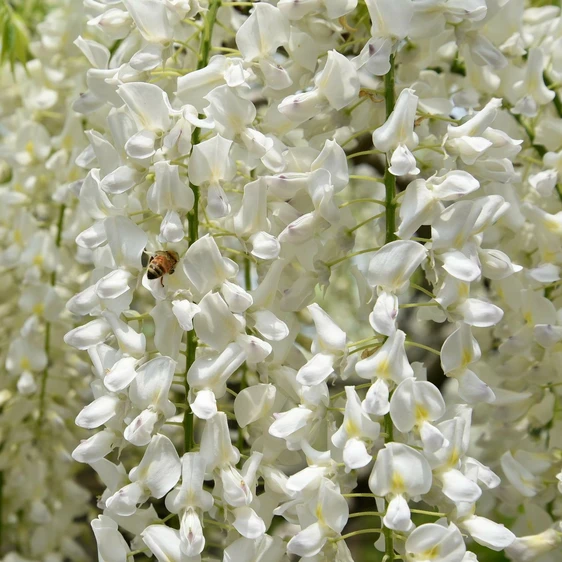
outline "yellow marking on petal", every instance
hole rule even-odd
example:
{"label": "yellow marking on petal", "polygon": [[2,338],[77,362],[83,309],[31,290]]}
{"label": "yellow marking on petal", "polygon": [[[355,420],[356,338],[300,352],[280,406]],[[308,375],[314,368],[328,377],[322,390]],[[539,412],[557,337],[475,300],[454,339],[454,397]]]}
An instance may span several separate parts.
{"label": "yellow marking on petal", "polygon": [[527,324],[531,324],[534,325],[532,312],[529,310],[524,313],[523,316],[524,319]]}
{"label": "yellow marking on petal", "polygon": [[402,494],[405,490],[405,483],[403,478],[401,474],[397,472],[393,472],[391,484],[391,489],[394,494]]}
{"label": "yellow marking on petal", "polygon": [[29,359],[27,357],[23,357],[20,361],[20,368],[25,371],[28,370],[30,370],[31,366]]}
{"label": "yellow marking on petal", "polygon": [[416,404],[415,411],[415,415],[417,423],[419,424],[424,421],[428,419],[429,415],[428,411],[425,407],[420,404]]}
{"label": "yellow marking on petal", "polygon": [[450,467],[454,467],[457,465],[460,458],[460,453],[456,447],[455,446],[451,452],[449,459],[448,464]]}
{"label": "yellow marking on petal", "polygon": [[401,271],[399,271],[394,277],[392,280],[392,287],[399,287],[403,282],[403,272]]}
{"label": "yellow marking on petal", "polygon": [[549,250],[545,250],[543,253],[543,261],[549,262],[555,260],[557,253]]}
{"label": "yellow marking on petal", "polygon": [[360,432],[358,427],[352,420],[348,419],[345,422],[344,427],[348,437],[354,437],[359,436]]}
{"label": "yellow marking on petal", "polygon": [[43,314],[45,308],[43,303],[38,303],[33,306],[32,310],[34,314],[39,316]]}
{"label": "yellow marking on petal", "polygon": [[71,151],[74,145],[74,143],[73,138],[69,135],[65,135],[65,136],[62,142],[62,147],[66,150]]}
{"label": "yellow marking on petal", "polygon": [[468,348],[464,348],[462,353],[462,357],[461,362],[462,360],[462,366],[465,367],[469,364],[470,364],[473,358],[471,350],[468,349]]}
{"label": "yellow marking on petal", "polygon": [[464,233],[462,232],[458,234],[453,243],[453,247],[458,248],[458,247],[462,247],[464,244],[464,238],[465,240]]}
{"label": "yellow marking on petal", "polygon": [[468,298],[470,289],[468,284],[464,283],[460,283],[459,286],[459,297],[460,299],[464,299]]}
{"label": "yellow marking on petal", "polygon": [[34,151],[34,144],[32,140],[29,140],[26,144],[25,146],[25,150],[30,154],[32,154]]}
{"label": "yellow marking on petal", "polygon": [[440,554],[440,545],[435,545],[435,546],[421,553],[421,558],[427,560],[431,560],[437,558]]}
{"label": "yellow marking on petal", "polygon": [[41,267],[42,266],[44,262],[44,258],[42,255],[38,254],[39,255],[34,256],[33,260],[33,264],[39,267]]}
{"label": "yellow marking on petal", "polygon": [[384,357],[380,362],[377,371],[377,376],[380,378],[386,379],[390,378],[390,363],[388,357]]}
{"label": "yellow marking on petal", "polygon": [[22,233],[20,229],[16,229],[13,234],[13,238],[15,243],[21,246],[23,239]]}
{"label": "yellow marking on petal", "polygon": [[556,233],[561,233],[562,231],[562,227],[559,221],[557,220],[553,217],[545,217],[544,221],[545,227],[545,228],[551,232]]}
{"label": "yellow marking on petal", "polygon": [[315,511],[315,514],[319,522],[323,524],[324,522],[324,518],[321,504],[317,504]]}

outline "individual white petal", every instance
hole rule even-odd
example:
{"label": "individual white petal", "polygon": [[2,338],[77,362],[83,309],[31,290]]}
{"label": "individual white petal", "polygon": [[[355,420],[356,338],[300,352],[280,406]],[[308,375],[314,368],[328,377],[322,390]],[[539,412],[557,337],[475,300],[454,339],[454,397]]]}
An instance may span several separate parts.
{"label": "individual white petal", "polygon": [[495,325],[502,319],[503,315],[502,309],[490,303],[473,298],[469,298],[455,309],[463,315],[464,322],[472,326],[479,327],[489,327]]}
{"label": "individual white petal", "polygon": [[241,390],[235,399],[234,404],[234,411],[239,427],[244,428],[249,424],[260,419],[269,413],[275,400],[276,392],[276,387],[271,384],[258,384]]}
{"label": "individual white petal", "polygon": [[365,412],[377,416],[382,416],[389,412],[390,408],[389,397],[389,389],[387,384],[384,380],[379,378],[374,383],[368,390],[365,398],[362,403],[362,407]]}
{"label": "individual white petal", "polygon": [[266,530],[265,523],[250,506],[236,507],[233,511],[235,518],[233,525],[236,530],[244,537],[250,539],[256,539],[264,534]]}
{"label": "individual white petal", "polygon": [[300,492],[309,486],[317,487],[318,483],[328,470],[327,467],[319,466],[310,466],[290,476],[287,481],[287,489],[296,492]]}
{"label": "individual white petal", "polygon": [[104,341],[111,332],[111,327],[107,321],[102,318],[98,318],[74,329],[67,333],[64,337],[64,343],[81,350],[85,350],[98,344]]}
{"label": "individual white petal", "polygon": [[129,397],[133,404],[140,408],[145,408],[151,405],[156,406],[160,406],[168,400],[168,393],[173,380],[176,363],[171,357],[161,356],[153,359],[143,364],[137,371],[137,375],[129,390]]}
{"label": "individual white petal", "polygon": [[105,229],[103,222],[96,222],[90,227],[80,233],[76,238],[76,244],[81,247],[87,249],[95,249],[107,241]]}
{"label": "individual white petal", "polygon": [[180,521],[180,537],[181,543],[180,547],[182,552],[189,557],[194,557],[202,553],[205,546],[205,539],[202,526],[199,517],[195,511],[191,509],[187,509],[184,513]]}
{"label": "individual white petal", "polygon": [[347,440],[343,450],[343,460],[346,466],[350,470],[354,470],[368,465],[371,461],[373,457],[368,452],[365,444],[361,439],[354,438]]}
{"label": "individual white petal", "polygon": [[396,292],[403,288],[419,265],[423,262],[427,255],[427,250],[420,244],[416,242],[407,240],[398,240],[385,245],[375,253],[370,262],[367,277],[368,282],[372,286],[380,287],[389,292]]}
{"label": "individual white petal", "polygon": [[110,326],[119,343],[119,347],[123,353],[137,357],[144,355],[146,344],[146,338],[144,334],[136,332],[132,327],[120,319],[113,313],[107,310],[102,313],[102,315]]}
{"label": "individual white petal", "polygon": [[157,422],[159,417],[156,411],[150,409],[146,409],[133,419],[125,429],[123,434],[125,439],[130,443],[139,447],[148,445],[154,432],[154,428]]}
{"label": "individual white petal", "polygon": [[127,140],[124,148],[127,155],[132,158],[138,160],[143,160],[151,158],[156,152],[155,146],[156,136],[154,132],[146,130],[142,130],[135,134]]}
{"label": "individual white petal", "polygon": [[286,338],[289,334],[289,327],[272,312],[268,310],[256,310],[252,315],[255,323],[254,326],[257,331],[268,340],[273,341],[280,341]]}
{"label": "individual white petal", "polygon": [[392,335],[396,330],[396,321],[398,314],[398,299],[394,294],[383,291],[378,297],[372,312],[369,316],[369,322],[372,328],[378,333],[388,336]]}
{"label": "individual white petal", "polygon": [[400,443],[390,442],[378,453],[376,461],[369,479],[369,487],[376,496],[385,496],[389,494],[402,494],[406,493],[412,496],[426,493],[430,490],[432,482],[432,473],[428,462],[422,454],[409,446]]}
{"label": "individual white petal", "polygon": [[150,492],[153,497],[158,499],[161,498],[173,488],[179,480],[181,472],[181,464],[175,447],[168,437],[158,434],[153,437],[145,452],[142,460],[138,467],[131,472],[130,477],[132,480],[137,478],[142,479],[143,484]]}
{"label": "individual white petal", "polygon": [[514,534],[502,524],[499,524],[480,516],[473,516],[462,521],[462,526],[471,536],[476,542],[493,550],[498,551],[508,547],[516,538]]}
{"label": "individual white petal", "polygon": [[90,463],[90,464],[103,458],[113,450],[116,437],[112,431],[108,430],[104,430],[93,435],[89,438],[81,441],[81,442],[72,453],[73,460],[83,463]]}
{"label": "individual white petal", "polygon": [[325,381],[334,371],[333,366],[335,359],[334,355],[327,353],[317,353],[302,367],[298,371],[296,380],[301,384],[309,386],[313,385],[317,385]]}
{"label": "individual white petal", "polygon": [[266,232],[259,232],[250,236],[249,241],[252,245],[251,254],[259,259],[268,260],[276,259],[279,255],[280,251],[280,244],[277,238]]}
{"label": "individual white petal", "polygon": [[407,502],[402,495],[397,495],[389,502],[383,521],[385,527],[398,531],[409,532],[413,525],[411,518],[410,510]]}
{"label": "individual white petal", "polygon": [[314,523],[301,531],[290,540],[287,545],[287,551],[292,554],[303,557],[312,557],[319,553],[326,542],[327,538],[324,533],[319,523]]}
{"label": "individual white petal", "polygon": [[312,415],[312,411],[303,407],[298,407],[276,415],[276,419],[269,428],[269,434],[275,437],[284,438],[301,429],[307,425],[308,421]]}
{"label": "individual white petal", "polygon": [[145,528],[140,534],[144,542],[159,562],[180,562],[184,559],[181,552],[180,543],[179,531],[161,524],[154,524]]}
{"label": "individual white petal", "polygon": [[176,210],[168,210],[161,222],[160,227],[159,241],[166,243],[176,243],[181,241],[184,237],[183,221]]}
{"label": "individual white petal", "polygon": [[237,337],[236,342],[242,349],[246,356],[246,360],[248,364],[255,364],[264,361],[271,353],[273,349],[271,345],[258,337],[245,334],[242,334]]}
{"label": "individual white petal", "polygon": [[416,159],[410,150],[405,145],[401,144],[394,150],[391,156],[389,171],[395,176],[416,175],[420,173],[420,171],[416,164]]}
{"label": "individual white petal", "polygon": [[83,408],[76,418],[75,423],[80,427],[88,429],[94,429],[105,423],[112,418],[116,414],[116,410],[119,403],[119,398],[115,396],[105,395],[96,399],[91,403]]}
{"label": "individual white petal", "polygon": [[535,476],[524,466],[514,458],[510,451],[506,451],[501,458],[501,463],[502,469],[507,478],[517,491],[525,497],[532,497],[536,496],[539,490],[539,484]]}
{"label": "individual white petal", "polygon": [[313,162],[311,166],[311,172],[320,169],[326,169],[330,174],[331,182],[335,189],[336,193],[340,191],[347,186],[349,179],[348,165],[345,153],[342,147],[334,140],[327,139],[320,153]]}
{"label": "individual white petal", "polygon": [[289,22],[279,9],[269,4],[260,4],[255,5],[252,13],[239,28],[236,35],[236,43],[243,57],[246,62],[266,57],[275,53],[280,46],[288,44],[290,28]]}
{"label": "individual white petal", "polygon": [[118,269],[112,271],[97,282],[95,286],[96,295],[101,299],[115,299],[127,292],[130,288],[129,283],[133,276],[130,272],[122,269]]}
{"label": "individual white petal", "polygon": [[345,351],[347,337],[344,331],[339,328],[331,318],[317,303],[307,306],[307,308],[315,324],[317,335],[317,341],[321,350],[334,351]]}
{"label": "individual white petal", "polygon": [[243,313],[253,304],[253,300],[252,296],[238,285],[225,280],[221,288],[221,292],[230,310],[234,313]]}
{"label": "individual white petal", "polygon": [[214,416],[218,412],[215,395],[211,390],[202,390],[197,393],[195,399],[191,404],[191,409],[197,418],[207,420]]}
{"label": "individual white petal", "polygon": [[[170,107],[166,93],[157,85],[144,82],[129,82],[119,86],[117,92],[138,121],[140,128],[155,132],[160,132],[168,130],[171,122],[170,113]],[[147,0],[141,0],[142,3]],[[150,3],[154,6],[154,2]]]}
{"label": "individual white petal", "polygon": [[126,562],[129,557],[130,549],[127,543],[119,531],[117,523],[107,515],[100,515],[90,523],[95,536],[98,548],[98,557],[105,562]]}
{"label": "individual white petal", "polygon": [[146,495],[141,484],[134,482],[120,489],[106,500],[106,505],[109,510],[117,515],[124,516],[132,516],[136,511],[138,505],[146,500]]}
{"label": "individual white petal", "polygon": [[120,166],[102,179],[100,183],[101,188],[108,193],[114,195],[126,192],[141,182],[143,176],[136,170],[128,166]]}
{"label": "individual white petal", "polygon": [[439,256],[443,261],[443,268],[451,275],[457,279],[467,283],[471,283],[480,277],[481,271],[478,263],[474,260],[467,256],[462,252],[457,250],[453,250],[448,252],[445,252]]}
{"label": "individual white petal", "polygon": [[440,478],[442,482],[442,490],[444,495],[454,502],[462,502],[475,503],[480,497],[482,492],[478,485],[469,479],[456,469],[450,469],[440,474]]}
{"label": "individual white petal", "polygon": [[398,383],[407,378],[413,376],[413,370],[407,358],[405,350],[405,333],[397,329],[373,355],[357,362],[355,369],[359,376],[366,379],[371,380],[376,377],[386,380],[392,380]]}
{"label": "individual white petal", "polygon": [[148,240],[147,234],[129,219],[121,216],[116,217],[109,217],[104,222],[109,246],[116,264],[120,266],[126,267],[138,270],[142,269],[142,256]]}
{"label": "individual white petal", "polygon": [[478,254],[481,264],[483,275],[490,279],[496,280],[503,279],[522,270],[522,266],[512,263],[509,257],[504,253],[495,249],[490,249],[486,250],[480,250]]}
{"label": "individual white petal", "polygon": [[172,300],[172,311],[183,331],[189,331],[193,329],[193,317],[200,311],[200,307],[186,299]]}
{"label": "individual white petal", "polygon": [[420,437],[423,443],[424,451],[431,453],[437,451],[446,445],[446,440],[442,433],[434,426],[425,420],[420,427]]}
{"label": "individual white petal", "polygon": [[456,377],[459,384],[459,394],[464,400],[470,404],[476,404],[481,402],[486,403],[491,403],[495,401],[495,394],[493,390],[473,372],[467,369],[462,375]]}
{"label": "individual white petal", "polygon": [[358,97],[360,85],[356,69],[352,62],[343,55],[335,50],[330,50],[327,54],[327,58],[325,66],[321,73],[316,76],[315,83],[318,90],[328,101],[331,107],[339,111]]}
{"label": "individual white petal", "polygon": [[545,348],[549,348],[555,345],[562,340],[562,326],[555,326],[548,324],[537,324],[534,328],[534,337],[538,344]]}
{"label": "individual white petal", "polygon": [[434,523],[428,523],[420,526],[413,530],[406,540],[405,546],[406,552],[416,560],[423,559],[426,552],[436,552],[439,560],[443,562],[463,562],[466,548],[463,538],[459,530],[454,523],[450,523],[448,527]]}

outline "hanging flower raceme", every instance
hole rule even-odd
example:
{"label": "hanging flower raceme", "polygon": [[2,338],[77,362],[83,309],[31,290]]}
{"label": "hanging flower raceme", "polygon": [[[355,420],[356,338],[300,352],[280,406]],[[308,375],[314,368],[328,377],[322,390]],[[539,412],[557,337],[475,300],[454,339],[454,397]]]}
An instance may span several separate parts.
{"label": "hanging flower raceme", "polygon": [[[559,9],[552,6],[523,8],[513,3],[324,0],[260,2],[125,0],[120,3],[84,2],[84,22],[74,0],[55,1],[56,9],[34,28],[27,67],[2,68],[0,127],[0,253],[7,270],[1,359],[5,366],[0,416],[3,522],[11,554],[27,560],[89,559],[72,519],[84,517],[87,498],[71,479],[72,470],[87,464],[99,475],[98,514],[91,524],[100,560],[126,562],[141,553],[168,562],[222,557],[226,561],[353,560],[351,540],[361,541],[362,556],[374,558],[370,544],[393,560],[460,562],[473,560],[472,541],[522,562],[560,554],[559,359],[562,337],[560,278],[562,108],[558,96],[561,81]],[[90,433],[80,442],[66,420]],[[381,520],[373,529],[365,525],[367,515]],[[363,512],[356,501],[372,502]]]}

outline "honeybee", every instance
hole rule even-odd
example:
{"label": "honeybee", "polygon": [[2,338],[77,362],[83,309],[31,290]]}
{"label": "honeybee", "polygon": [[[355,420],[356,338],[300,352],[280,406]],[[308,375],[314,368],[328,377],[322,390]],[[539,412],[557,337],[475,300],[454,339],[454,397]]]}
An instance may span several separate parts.
{"label": "honeybee", "polygon": [[172,250],[165,251],[157,251],[151,256],[148,264],[147,273],[148,279],[152,280],[160,278],[161,283],[163,287],[163,276],[166,274],[173,274],[175,270],[175,267],[179,259],[178,254]]}

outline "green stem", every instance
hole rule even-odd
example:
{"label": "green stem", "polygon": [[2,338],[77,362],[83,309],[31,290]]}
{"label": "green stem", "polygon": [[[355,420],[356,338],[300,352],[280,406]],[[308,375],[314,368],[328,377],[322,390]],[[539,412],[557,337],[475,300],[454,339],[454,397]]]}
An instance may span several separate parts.
{"label": "green stem", "polygon": [[[372,383],[363,383],[365,384],[360,384],[355,386],[355,390],[363,389],[366,388],[370,388],[371,384]],[[331,401],[345,395],[346,393],[347,392],[343,391],[330,396]]]}
{"label": "green stem", "polygon": [[217,12],[221,4],[221,0],[211,0],[205,20],[203,32],[203,36],[200,48],[197,70],[199,70],[207,66],[209,59],[213,29],[217,18]]}
{"label": "green stem", "polygon": [[378,218],[382,216],[387,212],[384,211],[380,213],[379,213],[364,220],[348,230],[349,234],[351,234],[363,226]]}
{"label": "green stem", "polygon": [[359,255],[370,252],[378,251],[381,247],[377,247],[373,248],[369,248],[351,253],[341,258],[336,259],[326,263],[325,265],[328,267],[332,267],[346,260]]}
{"label": "green stem", "polygon": [[3,514],[4,496],[3,491],[4,493],[4,475],[3,471],[0,471],[0,552],[2,552],[3,540]]}
{"label": "green stem", "polygon": [[349,518],[365,516],[378,516],[380,517],[384,516],[384,513],[373,511],[367,511],[365,512],[361,512],[351,513],[349,514]]}
{"label": "green stem", "polygon": [[353,537],[360,535],[367,534],[375,534],[373,533],[379,534],[384,531],[384,529],[382,530],[378,528],[373,528],[369,529],[365,529],[359,530],[343,535],[340,537],[336,539],[334,539],[334,543],[342,540],[346,540]]}
{"label": "green stem", "polygon": [[409,345],[415,347],[428,351],[436,355],[440,356],[440,351],[437,350],[431,347],[415,342],[407,340],[403,343],[405,343],[405,345]]}
{"label": "green stem", "polygon": [[[186,406],[183,419],[184,437],[184,448],[185,452],[191,451],[195,445],[194,436],[194,416],[188,401],[189,387],[187,373],[195,361],[198,342],[195,332],[192,330],[187,332],[186,351],[186,365],[184,377],[185,393],[185,402]],[[205,19],[198,59],[197,71],[207,66],[210,54],[213,29],[216,21],[218,8],[221,4],[221,0],[211,0]],[[189,247],[198,239],[199,229],[199,204],[200,196],[199,187],[189,183],[194,195],[194,205],[188,216],[189,221],[188,230]],[[192,147],[199,143],[201,132],[200,128],[194,128],[192,135]]]}
{"label": "green stem", "polygon": [[371,149],[371,150],[362,151],[350,154],[346,157],[348,160],[356,157],[370,155],[378,155],[383,153],[379,150],[375,149]]}
{"label": "green stem", "polygon": [[193,448],[195,443],[194,438],[194,416],[189,403],[188,396],[189,392],[188,373],[189,369],[193,364],[195,360],[197,345],[197,339],[193,329],[187,333],[186,350],[186,366],[184,379],[185,391],[185,403],[186,407],[184,413],[183,421],[184,435],[184,452],[190,452]]}
{"label": "green stem", "polygon": [[[385,195],[386,227],[385,244],[389,243],[396,240],[396,177],[389,172],[390,163],[387,155],[387,162],[384,175]],[[393,53],[390,58],[390,68],[388,72],[385,76],[385,94],[386,118],[388,119],[393,111],[396,103],[395,84],[395,56]],[[383,525],[383,532],[385,539],[385,562],[394,562],[395,558],[394,546],[392,530]],[[393,423],[389,412],[384,417],[383,429],[387,436],[385,440],[385,444],[393,441]]]}
{"label": "green stem", "polygon": [[411,308],[424,307],[431,307],[438,306],[440,305],[436,302],[416,302],[414,303],[408,303],[399,305],[400,310],[401,309]]}
{"label": "green stem", "polygon": [[[51,323],[47,322],[45,325],[45,331],[44,348],[47,359],[47,363],[42,374],[39,401],[39,411],[36,430],[37,438],[39,440],[45,416],[46,398],[46,392],[49,366],[49,362],[51,342]],[[59,210],[59,214],[57,222],[57,233],[55,243],[57,249],[61,247],[62,234],[64,222],[64,215],[66,207],[63,203]],[[55,268],[50,277],[50,285],[55,287],[57,273]]]}
{"label": "green stem", "polygon": [[[386,212],[386,234],[385,243],[393,242],[396,238],[395,232],[396,230],[396,203],[395,199],[396,185],[396,177],[389,172],[390,163],[387,156],[387,164],[384,176]],[[394,75],[395,69],[395,55],[391,55],[390,60],[390,70],[385,76],[385,92],[386,118],[388,119],[394,109],[396,100],[395,89],[395,79]]]}
{"label": "green stem", "polygon": [[412,288],[417,290],[423,293],[433,299],[437,298],[436,297],[435,295],[428,290],[415,283],[410,283],[410,285]]}
{"label": "green stem", "polygon": [[352,204],[359,203],[366,203],[366,202],[384,206],[385,202],[380,200],[368,198],[358,198],[360,199],[355,199],[347,201],[339,205],[339,208],[344,208]]}

